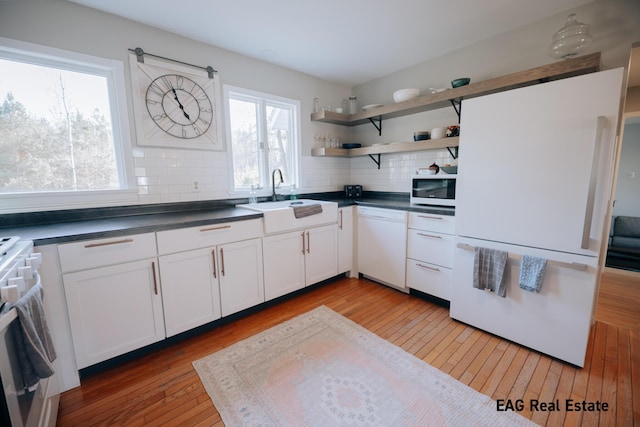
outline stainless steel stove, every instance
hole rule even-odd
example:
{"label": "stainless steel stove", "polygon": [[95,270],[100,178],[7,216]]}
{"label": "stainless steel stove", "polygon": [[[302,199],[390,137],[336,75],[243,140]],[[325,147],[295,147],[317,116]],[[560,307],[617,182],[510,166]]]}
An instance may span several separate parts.
{"label": "stainless steel stove", "polygon": [[56,375],[41,380],[33,387],[25,388],[15,348],[16,330],[19,324],[17,312],[13,305],[33,287],[42,282],[38,270],[42,260],[42,255],[33,251],[33,241],[23,240],[18,237],[0,237],[0,381],[3,393],[0,397],[0,425],[18,427],[43,426],[55,426],[59,397]]}

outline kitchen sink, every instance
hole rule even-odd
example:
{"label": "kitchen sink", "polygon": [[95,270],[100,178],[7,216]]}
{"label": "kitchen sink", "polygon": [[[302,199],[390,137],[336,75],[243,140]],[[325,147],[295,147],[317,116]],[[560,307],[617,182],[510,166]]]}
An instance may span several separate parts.
{"label": "kitchen sink", "polygon": [[[337,222],[337,202],[322,201],[309,199],[299,199],[297,200],[287,200],[271,202],[263,202],[243,204],[236,205],[236,207],[247,209],[263,213],[265,234],[269,234],[294,230]],[[295,218],[293,207],[311,205],[319,203],[322,207],[322,212],[320,213],[300,218]]]}

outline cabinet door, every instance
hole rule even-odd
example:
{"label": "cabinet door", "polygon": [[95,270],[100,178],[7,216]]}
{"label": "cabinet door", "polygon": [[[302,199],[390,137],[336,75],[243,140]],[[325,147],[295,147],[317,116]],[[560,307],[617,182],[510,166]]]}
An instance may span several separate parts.
{"label": "cabinet door", "polygon": [[171,336],[217,319],[221,317],[220,298],[217,278],[219,274],[218,264],[215,248],[205,248],[163,256],[159,257],[161,279],[167,336]]}
{"label": "cabinet door", "polygon": [[338,259],[337,234],[337,229],[336,225],[332,225],[316,228],[312,228],[305,231],[306,245],[305,269],[306,273],[306,285],[310,285],[332,277],[337,275],[338,269],[337,261]]}
{"label": "cabinet door", "polygon": [[343,273],[352,269],[353,257],[353,207],[345,207],[338,210],[338,273]]}
{"label": "cabinet door", "polygon": [[261,238],[223,245],[218,247],[220,293],[221,301],[222,316],[226,316],[264,302],[265,298],[263,276],[262,249]]}
{"label": "cabinet door", "polygon": [[139,261],[65,274],[63,278],[75,353],[78,368],[80,369],[164,339],[165,335],[163,316],[161,290],[157,280],[158,274],[155,267],[155,259]]}
{"label": "cabinet door", "polygon": [[302,231],[287,233],[265,237],[263,240],[265,300],[269,300],[289,293],[305,287],[304,253],[305,243],[305,233]]}

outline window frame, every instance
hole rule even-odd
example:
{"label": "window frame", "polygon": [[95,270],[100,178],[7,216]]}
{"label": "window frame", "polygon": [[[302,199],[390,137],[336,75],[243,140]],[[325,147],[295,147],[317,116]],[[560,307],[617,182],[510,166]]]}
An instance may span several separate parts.
{"label": "window frame", "polygon": [[[301,145],[300,137],[301,133],[301,102],[298,100],[270,94],[240,87],[224,84],[223,89],[225,118],[226,138],[227,142],[229,194],[238,197],[248,197],[251,188],[235,188],[235,181],[233,163],[233,146],[231,125],[230,104],[230,99],[242,99],[260,102],[260,110],[258,114],[263,116],[261,120],[264,120],[264,105],[268,103],[275,104],[281,104],[291,108],[292,115],[291,120],[291,145],[293,150],[291,157],[293,172],[289,185],[280,185],[280,195],[286,194],[294,187],[299,188],[299,173]],[[262,149],[258,160],[261,174],[265,185],[254,190],[257,196],[268,196],[272,195],[271,180],[271,171],[266,165],[269,155],[267,149]],[[266,133],[261,135],[266,141]],[[266,132],[264,125],[262,131]]]}
{"label": "window frame", "polygon": [[114,148],[121,189],[33,192],[0,193],[0,214],[88,207],[111,206],[137,202],[138,191],[133,170],[130,130],[123,62],[36,44],[0,37],[0,58],[4,59],[106,77],[109,99]]}

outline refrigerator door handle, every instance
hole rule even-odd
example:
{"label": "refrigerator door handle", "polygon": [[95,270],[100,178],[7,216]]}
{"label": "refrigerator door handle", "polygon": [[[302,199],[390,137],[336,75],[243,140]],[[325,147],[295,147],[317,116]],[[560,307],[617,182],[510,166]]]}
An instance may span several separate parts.
{"label": "refrigerator door handle", "polygon": [[[548,259],[547,262],[548,264],[552,264],[560,267],[573,269],[580,271],[586,271],[589,267],[587,264],[575,262],[567,262]],[[459,243],[455,246],[460,249],[474,251],[476,247],[465,243]],[[508,253],[508,257],[518,261],[522,259],[521,255],[510,253]]]}
{"label": "refrigerator door handle", "polygon": [[581,246],[582,249],[588,249],[589,247],[591,225],[592,225],[595,195],[601,147],[602,134],[606,123],[606,118],[603,116],[598,116],[596,120],[595,137],[593,147],[592,166],[590,176],[587,199],[586,203]]}

